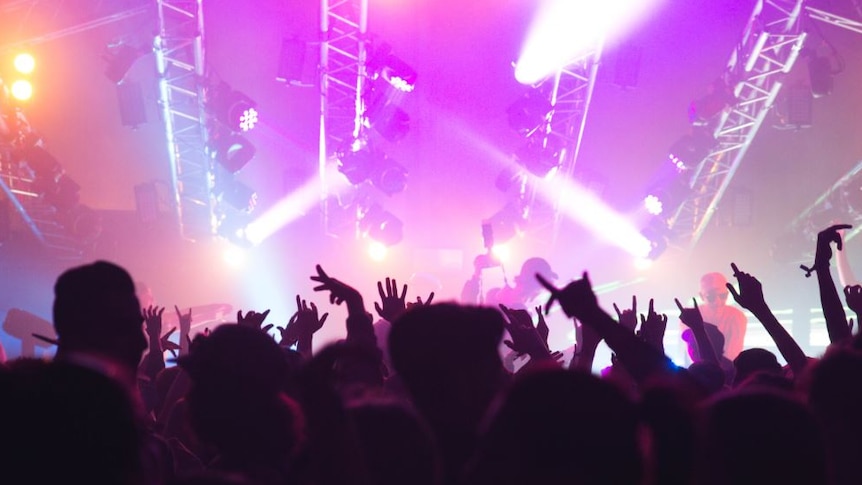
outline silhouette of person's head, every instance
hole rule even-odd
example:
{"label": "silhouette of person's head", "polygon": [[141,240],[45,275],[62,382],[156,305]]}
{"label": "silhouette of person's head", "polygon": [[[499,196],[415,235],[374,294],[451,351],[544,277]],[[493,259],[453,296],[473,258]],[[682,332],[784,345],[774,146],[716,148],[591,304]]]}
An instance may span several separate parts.
{"label": "silhouette of person's head", "polygon": [[707,305],[714,308],[720,307],[726,305],[729,294],[728,290],[726,286],[727,280],[722,273],[712,272],[702,276],[700,282],[700,296]]}
{"label": "silhouette of person's head", "polygon": [[178,359],[178,365],[188,373],[193,383],[188,398],[190,421],[195,432],[201,440],[215,447],[219,452],[222,460],[220,465],[223,469],[241,471],[254,476],[263,470],[280,475],[286,469],[302,438],[303,430],[302,414],[298,405],[283,392],[288,371],[285,355],[273,339],[260,330],[233,324],[220,325],[209,336],[196,338],[189,355]]}
{"label": "silhouette of person's head", "polygon": [[638,441],[638,414],[636,406],[612,385],[590,374],[555,369],[537,371],[518,378],[494,417],[485,435],[471,471],[471,483],[483,485],[574,483],[585,484],[641,484],[642,466]]}
{"label": "silhouette of person's head", "polygon": [[57,356],[71,352],[91,354],[114,361],[134,373],[147,346],[142,327],[142,316],[133,281],[126,270],[112,263],[99,261],[91,264],[70,269],[60,275],[55,284],[55,298],[53,308],[53,321],[59,341]]}
{"label": "silhouette of person's head", "polygon": [[724,396],[714,401],[705,409],[702,460],[697,483],[708,485],[722,485],[731,483],[741,485],[757,485],[765,483],[793,483],[814,485],[827,483],[826,459],[822,439],[813,415],[804,404],[782,393],[759,391],[745,391]]}
{"label": "silhouette of person's head", "polygon": [[60,361],[50,362],[31,360],[20,360],[12,363],[0,382],[0,426],[3,430],[3,439],[0,445],[3,467],[0,475],[5,483],[76,483],[127,484],[142,483],[141,432],[135,406],[124,385],[96,371]]}
{"label": "silhouette of person's head", "polygon": [[766,373],[776,375],[780,375],[782,371],[781,365],[779,364],[775,355],[771,352],[765,349],[759,348],[745,349],[734,359],[733,363],[735,370],[734,387],[740,384],[756,373]]}
{"label": "silhouette of person's head", "polygon": [[548,261],[540,257],[533,257],[526,260],[522,265],[519,274],[514,277],[515,284],[528,299],[534,297],[542,288],[537,279],[536,274],[541,274],[547,281],[554,281],[559,277],[552,269]]}
{"label": "silhouette of person's head", "polygon": [[416,306],[406,312],[393,323],[389,336],[389,346],[393,365],[418,410],[426,418],[436,437],[441,448],[447,480],[452,480],[472,453],[480,422],[505,380],[505,373],[498,351],[503,333],[504,323],[502,315],[495,309],[463,306],[447,303],[428,306]]}

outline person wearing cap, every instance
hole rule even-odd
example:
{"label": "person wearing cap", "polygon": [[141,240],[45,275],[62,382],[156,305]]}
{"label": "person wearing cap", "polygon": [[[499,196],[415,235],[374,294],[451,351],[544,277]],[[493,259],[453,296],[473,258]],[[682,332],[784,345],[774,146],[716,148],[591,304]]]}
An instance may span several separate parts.
{"label": "person wearing cap", "polygon": [[715,325],[724,337],[724,356],[731,361],[742,351],[747,325],[747,319],[744,313],[737,308],[727,305],[727,301],[729,294],[727,287],[727,280],[723,274],[713,271],[702,276],[700,282],[700,296],[705,303],[699,307],[704,321]]}
{"label": "person wearing cap", "polygon": [[536,298],[543,289],[536,278],[536,274],[540,274],[550,281],[555,281],[558,277],[546,259],[539,257],[528,258],[522,265],[519,274],[514,277],[514,286],[510,286],[507,281],[506,286],[490,289],[485,296],[484,304],[496,307],[501,304],[514,309],[529,309],[528,304]]}

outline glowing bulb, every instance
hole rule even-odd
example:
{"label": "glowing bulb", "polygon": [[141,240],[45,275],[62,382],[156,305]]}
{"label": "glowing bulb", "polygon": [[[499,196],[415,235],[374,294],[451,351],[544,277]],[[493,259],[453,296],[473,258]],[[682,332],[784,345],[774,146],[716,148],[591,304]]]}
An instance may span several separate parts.
{"label": "glowing bulb", "polygon": [[25,101],[31,98],[33,93],[33,89],[32,85],[29,81],[23,80],[17,80],[12,84],[11,89],[12,96],[16,99],[21,101]]}
{"label": "glowing bulb", "polygon": [[644,206],[648,213],[654,215],[658,215],[662,213],[663,209],[663,205],[661,201],[657,196],[650,194],[645,197],[644,202]]}
{"label": "glowing bulb", "polygon": [[13,62],[16,70],[20,73],[24,74],[28,74],[32,73],[35,68],[35,59],[31,54],[27,53],[21,53],[16,56]]}
{"label": "glowing bulb", "polygon": [[511,258],[511,250],[509,246],[504,244],[497,244],[492,247],[492,253],[496,259],[504,263],[510,262]]}
{"label": "glowing bulb", "polygon": [[368,253],[370,257],[373,261],[379,262],[384,261],[388,253],[388,247],[385,245],[377,241],[371,241],[368,247]]}

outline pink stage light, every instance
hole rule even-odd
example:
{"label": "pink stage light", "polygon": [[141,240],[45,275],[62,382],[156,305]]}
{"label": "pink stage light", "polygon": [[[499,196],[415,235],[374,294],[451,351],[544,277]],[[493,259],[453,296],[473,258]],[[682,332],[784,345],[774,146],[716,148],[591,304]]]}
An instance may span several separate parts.
{"label": "pink stage light", "polygon": [[320,180],[315,177],[308,181],[301,187],[281,200],[255,220],[248,224],[245,231],[246,237],[249,242],[256,246],[277,232],[282,228],[304,215],[310,209],[319,203],[321,190]]}
{"label": "pink stage light", "polygon": [[538,8],[525,39],[520,55],[515,67],[515,77],[520,83],[529,85],[537,83],[557,70],[598,47],[604,42],[612,42],[621,38],[631,29],[644,19],[665,0],[544,0]]}
{"label": "pink stage light", "polygon": [[582,225],[598,238],[606,242],[622,249],[637,258],[647,258],[652,249],[652,244],[629,219],[606,204],[593,193],[574,181],[560,178],[540,182],[542,189],[539,194],[553,204],[555,200],[562,214]]}

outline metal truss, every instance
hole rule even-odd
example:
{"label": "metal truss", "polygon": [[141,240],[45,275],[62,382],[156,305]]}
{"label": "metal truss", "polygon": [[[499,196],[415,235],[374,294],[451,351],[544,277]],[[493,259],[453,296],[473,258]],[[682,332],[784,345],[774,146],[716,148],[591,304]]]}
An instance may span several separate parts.
{"label": "metal truss", "polygon": [[[558,71],[553,78],[553,88],[550,94],[550,101],[553,109],[550,115],[545,137],[555,137],[562,142],[558,158],[558,175],[568,180],[572,178],[581,147],[588,114],[597,77],[602,51],[601,44],[594,49],[577,58]],[[554,207],[554,236],[558,232],[561,216],[559,205],[561,201],[557,200]]]}
{"label": "metal truss", "polygon": [[208,136],[205,121],[203,90],[204,62],[204,23],[202,7],[203,0],[157,0],[159,30],[154,46],[159,74],[160,102],[163,112],[171,169],[172,204],[182,237],[189,240],[200,240],[214,235],[217,228],[213,191],[214,181],[214,163],[207,151]]}
{"label": "metal truss", "polygon": [[694,168],[690,181],[691,193],[669,220],[672,240],[680,244],[696,245],[709,223],[758,130],[782,86],[782,78],[793,66],[807,37],[800,27],[800,16],[805,0],[759,0],[756,5],[737,48],[732,54],[726,69],[724,78],[733,89],[736,103],[722,113],[714,133],[717,143],[710,153]]}
{"label": "metal truss", "polygon": [[360,135],[363,128],[364,104],[362,97],[367,79],[366,65],[367,59],[366,40],[368,12],[368,0],[322,0],[321,7],[320,82],[320,114],[319,173],[324,224],[329,229],[329,222],[327,167],[336,151]]}
{"label": "metal truss", "polygon": [[83,250],[79,241],[69,235],[69,232],[59,220],[56,209],[42,199],[31,175],[16,162],[9,160],[0,160],[0,202],[5,197],[9,203],[9,209],[13,209],[18,215],[25,228],[47,252],[51,257],[62,260],[79,260],[83,255]]}

